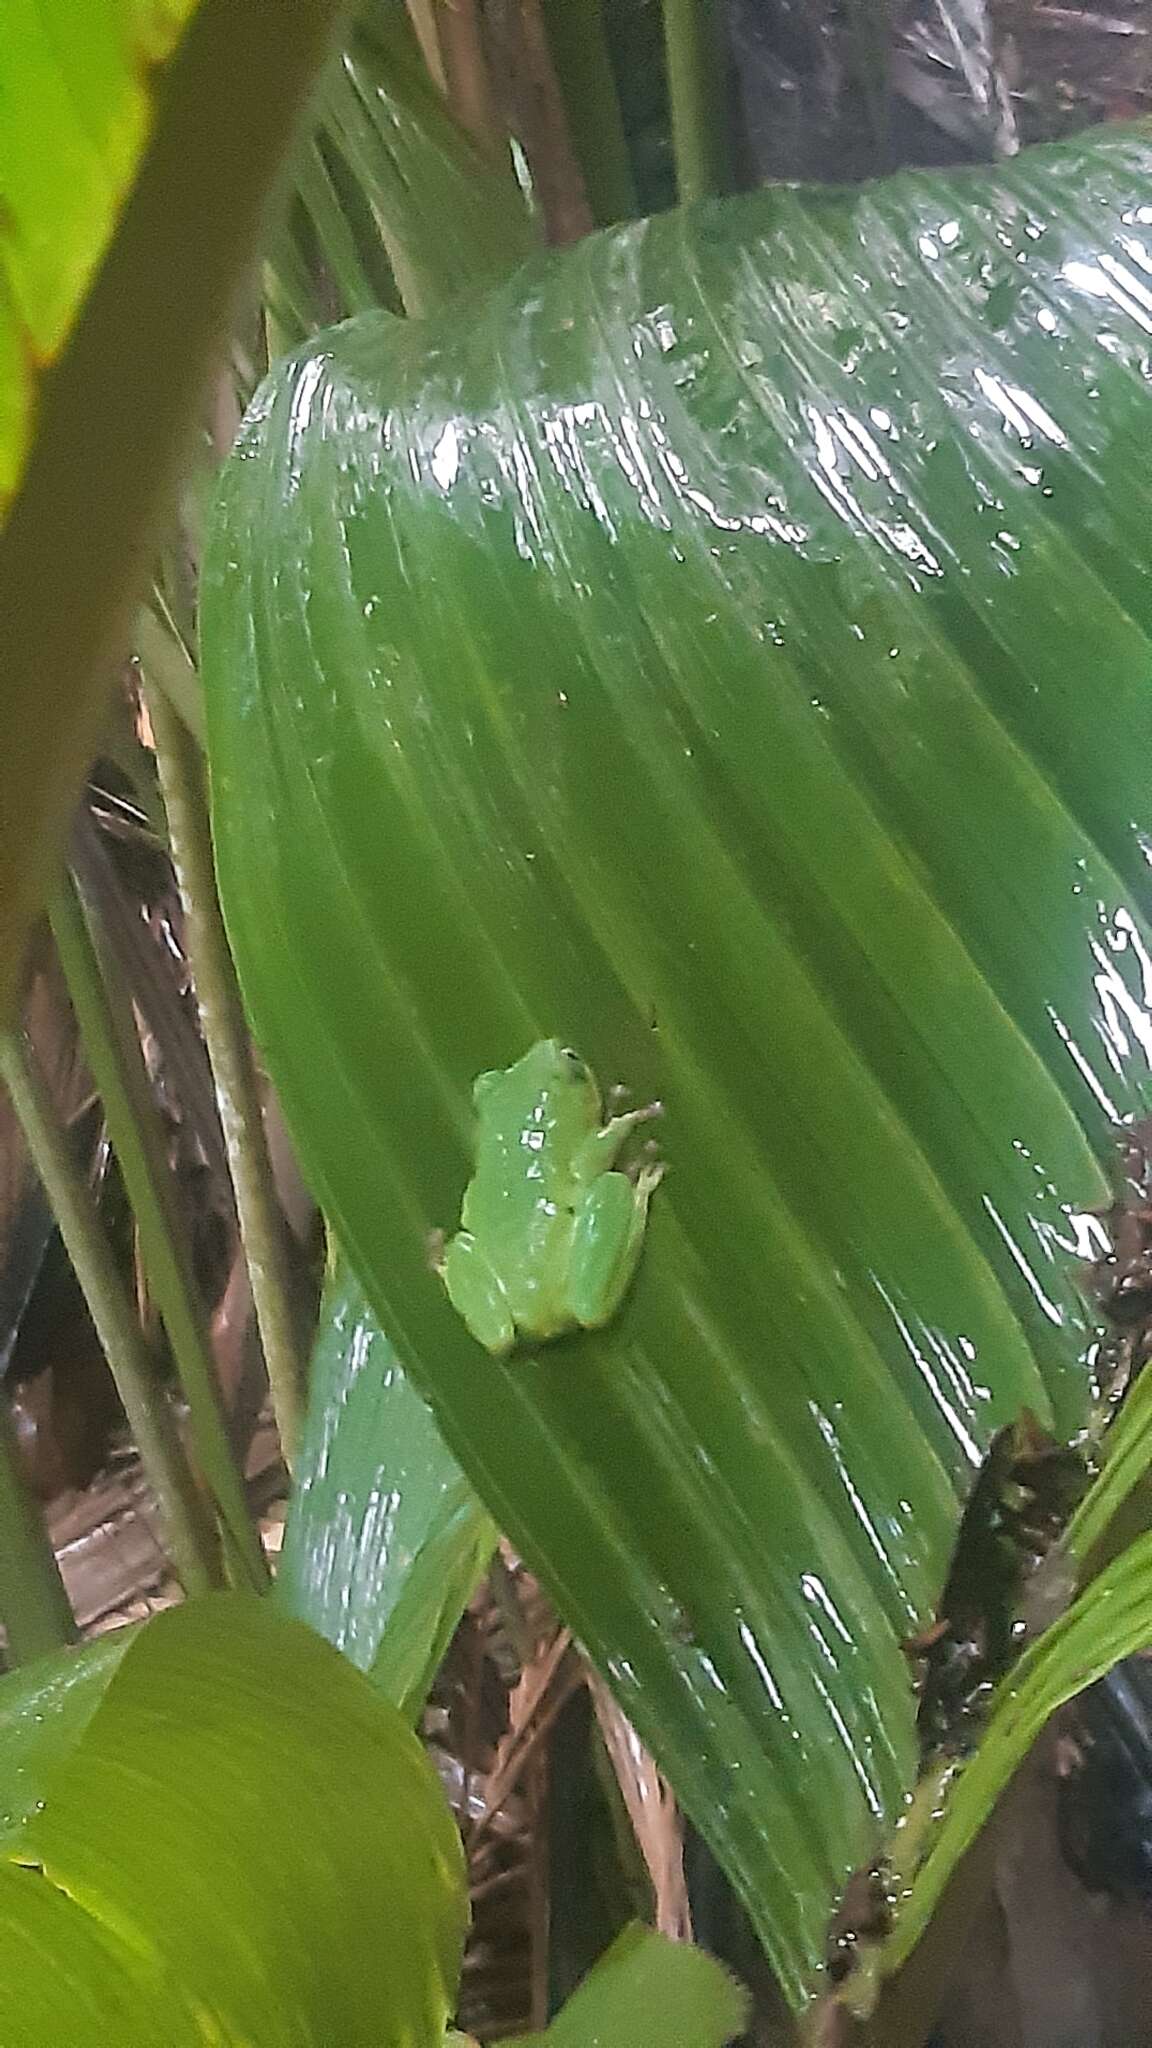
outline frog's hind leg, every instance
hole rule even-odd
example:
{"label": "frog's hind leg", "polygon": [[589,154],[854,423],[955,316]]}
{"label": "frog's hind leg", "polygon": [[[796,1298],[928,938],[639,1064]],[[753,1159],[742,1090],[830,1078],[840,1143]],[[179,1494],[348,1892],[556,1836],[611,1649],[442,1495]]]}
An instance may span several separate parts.
{"label": "frog's hind leg", "polygon": [[656,1164],[642,1168],[635,1182],[624,1173],[604,1173],[584,1194],[576,1210],[569,1265],[568,1306],[576,1321],[587,1329],[603,1326],[615,1315],[633,1277],[642,1245],[649,1199],[664,1170]]}
{"label": "frog's hind leg", "polygon": [[505,1355],[513,1349],[516,1339],[516,1330],[503,1285],[471,1235],[461,1231],[445,1246],[438,1268],[451,1302],[479,1343],[495,1355]]}

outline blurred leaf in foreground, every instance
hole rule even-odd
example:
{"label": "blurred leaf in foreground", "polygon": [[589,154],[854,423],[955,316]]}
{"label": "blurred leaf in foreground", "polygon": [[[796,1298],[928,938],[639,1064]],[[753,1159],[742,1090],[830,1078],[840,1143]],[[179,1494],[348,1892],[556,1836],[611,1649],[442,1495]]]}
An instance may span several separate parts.
{"label": "blurred leaf in foreground", "polygon": [[[0,453],[0,507],[15,491],[0,540],[0,1018],[10,1015],[25,947],[62,853],[63,839],[107,712],[108,691],[129,646],[132,620],[190,427],[255,250],[284,155],[343,12],[343,0],[296,0],[287,13],[263,0],[201,0],[167,70],[153,110],[148,67],[173,49],[189,0],[15,0],[0,22]],[[51,366],[38,391],[34,442],[29,446],[34,381]]]}
{"label": "blurred leaf in foreground", "polygon": [[[275,2048],[289,2041],[303,2048],[403,2048],[441,2038],[455,2001],[465,1907],[460,1843],[430,1763],[396,1711],[322,1639],[252,1596],[210,1595],[156,1617],[123,1644],[89,1646],[74,1655],[73,1712],[45,1712],[30,1671],[19,1675],[16,1707],[4,1725],[23,1749],[22,1772],[38,1796],[3,1846],[6,2037],[39,2048],[115,2041],[149,2048],[219,2039]],[[50,1972],[20,1958],[38,1945],[53,1955]],[[90,1712],[74,1711],[78,1687]]]}

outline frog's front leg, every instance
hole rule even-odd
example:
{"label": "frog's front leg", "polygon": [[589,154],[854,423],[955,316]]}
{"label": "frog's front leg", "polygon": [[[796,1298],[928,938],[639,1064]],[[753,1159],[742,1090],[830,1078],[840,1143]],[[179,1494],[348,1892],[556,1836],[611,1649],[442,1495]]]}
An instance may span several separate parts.
{"label": "frog's front leg", "polygon": [[[643,1166],[634,1181],[622,1173],[604,1172],[580,1195],[575,1211],[566,1288],[566,1304],[574,1320],[587,1329],[599,1327],[611,1320],[620,1305],[634,1273],[642,1245],[649,1200],[665,1169],[659,1162]],[[638,1121],[644,1112],[635,1112],[630,1122]]]}
{"label": "frog's front leg", "polygon": [[469,1232],[461,1230],[450,1240],[438,1258],[436,1267],[452,1303],[478,1341],[494,1355],[506,1355],[516,1343],[516,1329],[502,1282]]}
{"label": "frog's front leg", "polygon": [[589,1134],[578,1147],[571,1162],[571,1173],[574,1181],[584,1187],[612,1168],[628,1135],[638,1126],[663,1114],[663,1105],[658,1101],[641,1108],[614,1116]]}

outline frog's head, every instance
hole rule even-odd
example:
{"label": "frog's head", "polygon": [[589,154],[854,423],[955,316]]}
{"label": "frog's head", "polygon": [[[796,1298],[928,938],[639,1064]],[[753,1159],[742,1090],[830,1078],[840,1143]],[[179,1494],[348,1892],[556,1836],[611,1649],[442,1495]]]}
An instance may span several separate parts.
{"label": "frog's head", "polygon": [[582,1084],[588,1080],[590,1071],[587,1064],[574,1049],[555,1039],[545,1040],[538,1050],[547,1056],[549,1073],[554,1080]]}
{"label": "frog's head", "polygon": [[556,1037],[539,1041],[508,1069],[489,1072],[479,1076],[474,1086],[474,1099],[478,1109],[500,1102],[531,1104],[549,1098],[565,1098],[580,1091],[580,1098],[599,1098],[595,1081],[587,1064],[576,1051]]}
{"label": "frog's head", "polygon": [[600,1092],[595,1076],[585,1060],[570,1046],[555,1038],[539,1042],[524,1058],[516,1071],[526,1098],[541,1107],[555,1130],[573,1144],[599,1122],[602,1112]]}
{"label": "frog's head", "polygon": [[542,1040],[531,1049],[518,1064],[517,1070],[532,1087],[561,1089],[571,1086],[586,1087],[591,1076],[587,1064],[575,1050],[557,1038]]}

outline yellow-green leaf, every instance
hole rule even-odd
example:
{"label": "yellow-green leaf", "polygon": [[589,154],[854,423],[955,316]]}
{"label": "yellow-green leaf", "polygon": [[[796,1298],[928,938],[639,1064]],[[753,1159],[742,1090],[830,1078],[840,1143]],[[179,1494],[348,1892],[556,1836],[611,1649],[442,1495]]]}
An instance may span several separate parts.
{"label": "yellow-green leaf", "polygon": [[[164,75],[162,95],[149,69],[174,40],[187,0],[17,0],[0,18],[0,500],[19,482],[0,541],[0,1014],[10,1012],[27,938],[39,913],[101,728],[190,425],[226,333],[235,295],[247,277],[280,165],[344,8],[337,0],[201,0]],[[33,376],[51,364],[36,401],[35,442],[27,448]]]}
{"label": "yellow-green leaf", "polygon": [[711,1956],[688,1944],[674,1943],[636,1924],[625,1929],[543,2033],[522,2037],[524,2048],[723,2048],[745,2025],[748,2009],[748,1997]]}
{"label": "yellow-green leaf", "polygon": [[[36,1782],[37,1799],[0,1851],[7,1956],[21,1958],[39,1942],[53,1967],[5,1969],[3,2037],[40,2044],[234,2042],[267,2048],[430,2048],[441,2039],[455,2003],[466,1905],[459,1840],[433,1769],[408,1725],[371,1684],[321,1638],[253,1596],[218,1595],[166,1612],[135,1633],[109,1676],[108,1655],[81,1650],[73,1699],[45,1715],[22,1673],[18,1708],[33,1724],[22,1736],[22,1780]],[[64,1985],[77,1996],[75,2032],[58,2018]],[[121,2036],[120,2013],[128,2002],[137,2029]]]}
{"label": "yellow-green leaf", "polygon": [[0,515],[18,480],[32,429],[38,380],[57,358],[115,225],[151,130],[161,67],[169,57],[197,0],[91,0],[79,9],[73,0],[8,0],[0,27]]}

